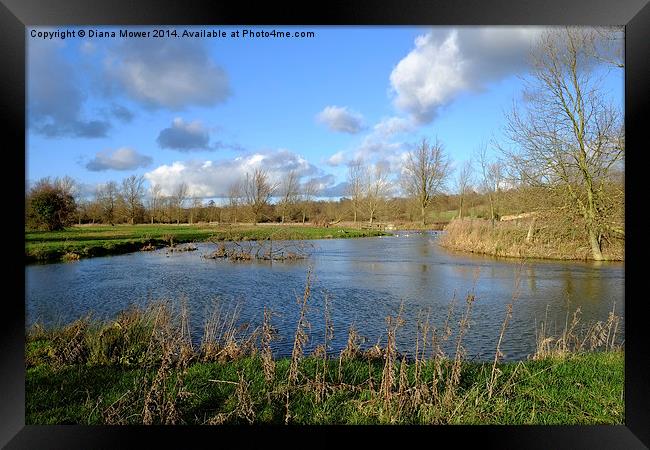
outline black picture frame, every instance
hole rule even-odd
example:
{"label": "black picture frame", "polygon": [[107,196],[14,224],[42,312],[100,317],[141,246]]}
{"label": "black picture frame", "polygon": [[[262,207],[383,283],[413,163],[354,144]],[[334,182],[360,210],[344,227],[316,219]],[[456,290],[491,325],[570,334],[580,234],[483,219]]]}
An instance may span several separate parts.
{"label": "black picture frame", "polygon": [[[339,441],[332,433],[348,435],[360,427],[181,427],[25,426],[25,382],[24,349],[25,325],[23,247],[18,237],[24,231],[24,192],[25,151],[26,139],[25,106],[25,63],[26,27],[49,25],[143,25],[147,24],[302,25],[625,25],[625,119],[627,147],[625,168],[626,220],[625,332],[625,426],[526,426],[364,427],[365,435],[383,440],[389,437],[407,438],[406,446],[421,438],[437,444],[440,438],[451,439],[452,445],[473,441],[477,445],[504,448],[648,448],[650,444],[649,352],[643,338],[647,319],[643,312],[642,258],[641,207],[643,181],[647,167],[641,162],[648,143],[642,141],[650,94],[650,6],[647,0],[608,1],[604,0],[541,0],[458,1],[390,0],[331,0],[322,3],[250,2],[183,1],[83,0],[0,0],[0,126],[6,131],[2,134],[11,208],[5,212],[6,247],[11,253],[5,256],[4,273],[13,289],[5,288],[0,343],[0,444],[9,448],[104,448],[127,447],[143,438],[149,448],[159,445],[181,448],[193,447],[197,439],[223,446],[222,435],[229,434],[244,440],[229,445],[249,445],[248,439],[273,433],[280,445],[295,443],[309,446],[315,432],[330,437],[329,446]],[[284,434],[308,431],[305,442]]]}

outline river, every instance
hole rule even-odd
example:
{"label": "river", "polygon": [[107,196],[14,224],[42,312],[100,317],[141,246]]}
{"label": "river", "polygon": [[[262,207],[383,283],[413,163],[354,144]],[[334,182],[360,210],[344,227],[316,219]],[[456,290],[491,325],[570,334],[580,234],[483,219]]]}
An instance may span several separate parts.
{"label": "river", "polygon": [[[474,295],[469,329],[463,341],[469,359],[488,360],[492,358],[508,304],[514,300],[512,317],[505,334],[502,349],[506,360],[522,360],[534,351],[536,325],[546,319],[550,330],[563,330],[568,311],[581,310],[581,324],[605,319],[615,305],[617,314],[624,316],[624,264],[530,260],[526,262],[450,252],[438,246],[439,232],[419,232],[397,231],[395,235],[377,238],[337,239],[305,241],[311,255],[307,259],[289,262],[233,262],[228,260],[202,258],[216,249],[215,243],[200,243],[196,252],[169,252],[165,249],[81,260],[76,262],[26,266],[26,326],[38,321],[47,325],[66,323],[89,313],[99,319],[109,319],[131,304],[143,305],[152,300],[167,299],[177,302],[184,298],[189,306],[193,334],[200,336],[207,311],[218,301],[226,308],[239,307],[239,321],[260,325],[265,305],[274,311],[273,324],[280,336],[273,346],[276,356],[289,356],[299,311],[296,298],[302,296],[308,267],[313,269],[312,297],[309,302],[310,341],[306,347],[307,353],[324,340],[323,298],[329,298],[334,334],[329,351],[336,354],[345,346],[349,326],[353,324],[369,345],[386,338],[386,316],[395,315],[402,304],[404,323],[397,333],[398,350],[413,355],[418,317],[428,314],[434,327],[442,330],[452,299],[456,298],[451,323],[456,331],[469,294]],[[455,332],[446,344],[445,350],[452,354]],[[621,323],[618,332],[625,332]]]}

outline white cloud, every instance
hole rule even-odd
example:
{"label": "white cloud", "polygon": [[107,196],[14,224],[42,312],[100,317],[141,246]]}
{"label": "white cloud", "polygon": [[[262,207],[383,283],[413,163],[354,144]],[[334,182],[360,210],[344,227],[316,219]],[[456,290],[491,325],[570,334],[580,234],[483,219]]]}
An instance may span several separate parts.
{"label": "white cloud", "polygon": [[108,149],[104,151],[98,152],[94,158],[86,164],[86,168],[91,171],[120,170],[131,170],[150,165],[153,161],[151,157],[140,154],[131,148],[123,147],[115,150]]}
{"label": "white cloud", "polygon": [[346,158],[345,157],[345,152],[343,151],[339,151],[334,154],[328,158],[325,162],[328,165],[334,167],[338,166],[344,163]]}
{"label": "white cloud", "polygon": [[211,106],[224,101],[229,96],[230,90],[228,77],[224,70],[213,62],[203,42],[177,39],[150,40],[127,40],[110,50],[106,63],[106,72],[108,79],[123,89],[127,95],[149,107],[155,108],[162,107],[178,110],[190,105]]}
{"label": "white cloud", "polygon": [[351,134],[355,134],[363,129],[363,118],[361,114],[350,110],[346,107],[330,106],[326,106],[317,116],[317,121],[325,125],[332,131],[343,132]]}
{"label": "white cloud", "polygon": [[397,108],[408,113],[420,124],[428,123],[434,119],[439,108],[453,101],[461,92],[469,90],[479,91],[486,88],[489,83],[526,69],[529,50],[543,29],[538,27],[462,27],[455,29],[437,29],[416,38],[414,49],[396,65],[390,76],[391,89],[395,95],[394,103]]}
{"label": "white cloud", "polygon": [[267,171],[272,182],[279,183],[289,171],[295,171],[303,181],[311,177],[322,177],[327,175],[299,155],[288,150],[282,149],[273,151],[255,152],[228,160],[213,161],[209,160],[178,161],[168,165],[162,165],[144,175],[151,184],[160,184],[163,195],[170,195],[180,182],[186,182],[191,196],[202,197],[227,197],[228,189],[233,183],[244,179],[247,173],[251,173],[257,168],[261,168]]}
{"label": "white cloud", "polygon": [[373,127],[374,132],[382,136],[386,137],[390,137],[396,134],[411,131],[415,128],[415,124],[410,120],[400,117],[389,117],[382,120]]}

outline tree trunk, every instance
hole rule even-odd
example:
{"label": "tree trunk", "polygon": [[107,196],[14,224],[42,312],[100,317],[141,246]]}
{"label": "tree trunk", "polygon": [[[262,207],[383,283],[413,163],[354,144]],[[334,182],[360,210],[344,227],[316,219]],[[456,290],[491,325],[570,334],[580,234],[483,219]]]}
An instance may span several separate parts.
{"label": "tree trunk", "polygon": [[597,261],[603,261],[605,257],[603,257],[599,240],[597,235],[595,231],[590,227],[588,234],[589,236],[589,240],[592,252],[593,259]]}
{"label": "tree trunk", "polygon": [[525,241],[528,243],[530,243],[531,239],[532,239],[535,221],[535,218],[533,218],[529,225],[529,227],[527,235]]}
{"label": "tree trunk", "polygon": [[421,216],[422,226],[425,226],[425,207],[423,206],[421,206]]}
{"label": "tree trunk", "polygon": [[490,208],[490,215],[492,226],[493,229],[495,225],[495,216],[494,205],[493,200],[491,195],[488,195],[488,197]]}
{"label": "tree trunk", "polygon": [[459,214],[458,218],[461,219],[462,219],[462,214],[463,202],[463,198],[461,195],[460,200]]}

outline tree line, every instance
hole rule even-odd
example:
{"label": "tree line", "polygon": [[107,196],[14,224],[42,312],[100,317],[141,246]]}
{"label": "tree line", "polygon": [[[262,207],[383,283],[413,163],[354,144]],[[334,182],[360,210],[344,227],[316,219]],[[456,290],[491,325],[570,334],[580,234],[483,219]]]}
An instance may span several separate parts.
{"label": "tree line", "polygon": [[424,138],[406,155],[396,177],[392,177],[387,167],[358,160],[348,165],[345,195],[338,200],[319,200],[319,187],[314,181],[302,183],[297,172],[289,172],[280,180],[273,180],[264,169],[256,169],[229,187],[224,205],[191,196],[187,184],[182,181],[171,195],[161,195],[161,186],[154,185],[146,189],[143,177],[132,175],[118,183],[110,182],[98,188],[93,200],[80,199],[71,178],[39,180],[27,194],[26,220],[29,228],[58,229],[72,223],[117,223],[274,222],[310,222],[322,224],[344,221],[373,223],[379,220],[419,222],[423,227],[446,211],[445,219],[470,215],[484,217],[495,223],[501,214],[526,212],[543,222],[555,222],[582,233],[596,260],[602,259],[601,245],[608,240],[624,237],[624,159],[625,137],[622,112],[603,86],[603,71],[623,69],[622,44],[616,43],[621,31],[614,28],[565,27],[546,30],[530,52],[531,71],[524,81],[522,98],[506,115],[504,137],[479,145],[471,158],[455,168],[441,140]]}

